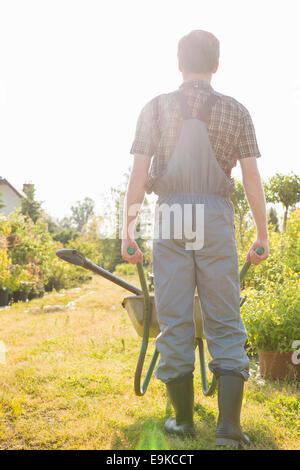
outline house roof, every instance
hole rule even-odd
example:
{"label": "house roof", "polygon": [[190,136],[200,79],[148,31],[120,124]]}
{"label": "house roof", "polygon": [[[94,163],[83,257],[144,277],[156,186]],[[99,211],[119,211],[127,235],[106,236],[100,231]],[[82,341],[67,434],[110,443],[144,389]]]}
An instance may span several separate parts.
{"label": "house roof", "polygon": [[4,178],[0,176],[0,186],[1,184],[5,184],[7,185],[21,198],[26,198],[26,197],[25,193],[16,189],[9,181]]}

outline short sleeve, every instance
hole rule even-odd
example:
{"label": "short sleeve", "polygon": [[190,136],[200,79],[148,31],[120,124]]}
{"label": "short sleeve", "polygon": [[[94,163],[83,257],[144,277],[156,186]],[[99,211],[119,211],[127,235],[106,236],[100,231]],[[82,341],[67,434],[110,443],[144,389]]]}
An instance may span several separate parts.
{"label": "short sleeve", "polygon": [[255,157],[257,158],[261,156],[258,146],[254,126],[250,115],[246,108],[242,118],[241,125],[240,133],[237,148],[237,154],[236,156],[239,160],[244,158]]}
{"label": "short sleeve", "polygon": [[159,136],[157,119],[156,114],[156,104],[155,99],[145,105],[140,114],[138,118],[134,140],[130,152],[132,154],[140,154],[145,155],[151,157],[154,155],[158,142]]}

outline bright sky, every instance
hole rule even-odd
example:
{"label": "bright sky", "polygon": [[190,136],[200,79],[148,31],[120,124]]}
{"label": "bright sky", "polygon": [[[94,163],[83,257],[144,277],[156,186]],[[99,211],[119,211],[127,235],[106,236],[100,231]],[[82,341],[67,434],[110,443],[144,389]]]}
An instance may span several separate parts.
{"label": "bright sky", "polygon": [[[34,182],[37,192],[37,199],[44,201],[44,207],[51,215],[59,218],[70,214],[70,205],[87,196],[93,198],[100,209],[101,193],[122,182],[122,176],[132,163],[132,157],[129,152],[134,135],[137,117],[144,104],[156,95],[174,90],[181,84],[181,76],[177,68],[177,44],[180,37],[193,29],[205,29],[214,33],[221,42],[220,67],[212,82],[213,87],[219,92],[233,96],[247,107],[252,116],[262,157],[259,162],[262,177],[267,178],[277,172],[300,172],[299,160],[300,146],[299,134],[300,78],[299,46],[300,40],[298,0],[250,0],[195,0],[111,0],[107,2],[88,0],[0,0],[0,174],[21,190],[24,182]],[[233,175],[241,174],[235,169]]]}

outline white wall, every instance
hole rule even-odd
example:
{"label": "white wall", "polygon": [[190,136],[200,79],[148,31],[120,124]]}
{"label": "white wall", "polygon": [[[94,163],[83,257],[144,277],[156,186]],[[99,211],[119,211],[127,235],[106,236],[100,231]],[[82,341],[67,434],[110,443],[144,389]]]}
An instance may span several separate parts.
{"label": "white wall", "polygon": [[0,196],[5,206],[3,209],[0,209],[0,212],[7,216],[8,215],[16,209],[21,203],[21,199],[11,188],[11,187],[6,184],[0,184]]}

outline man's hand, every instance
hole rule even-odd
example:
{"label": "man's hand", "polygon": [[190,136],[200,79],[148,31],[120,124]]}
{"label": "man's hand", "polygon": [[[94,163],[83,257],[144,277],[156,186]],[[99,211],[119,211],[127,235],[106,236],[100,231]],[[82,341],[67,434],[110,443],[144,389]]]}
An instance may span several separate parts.
{"label": "man's hand", "polygon": [[[246,257],[246,261],[250,261],[252,264],[257,265],[269,257],[269,253],[268,240],[266,237],[265,239],[257,238],[255,242],[252,245]],[[264,253],[262,255],[258,255],[254,250],[258,248],[258,247],[262,247],[264,249]]]}
{"label": "man's hand", "polygon": [[[127,238],[122,240],[122,256],[123,260],[127,261],[132,264],[137,264],[138,261],[142,262],[143,260],[143,255],[136,242],[129,238]],[[133,255],[128,254],[128,248],[132,246],[135,250],[135,251]]]}

